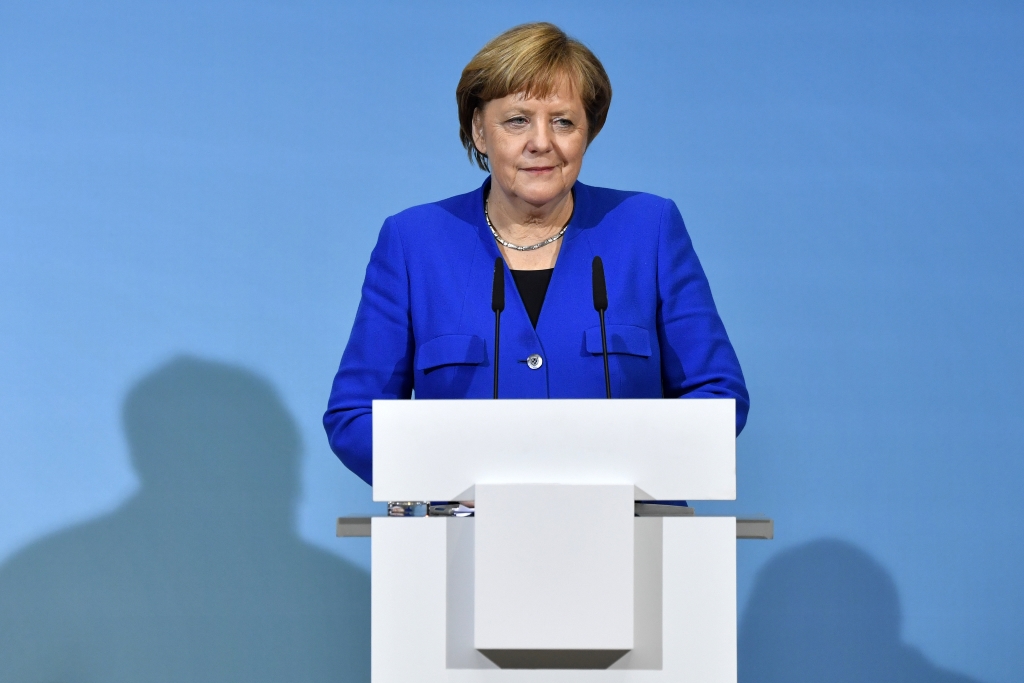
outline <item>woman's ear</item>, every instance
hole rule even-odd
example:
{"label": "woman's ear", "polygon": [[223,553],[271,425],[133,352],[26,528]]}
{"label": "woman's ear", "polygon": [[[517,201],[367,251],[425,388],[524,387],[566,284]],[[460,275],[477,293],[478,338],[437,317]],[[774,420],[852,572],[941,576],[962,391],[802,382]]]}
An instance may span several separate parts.
{"label": "woman's ear", "polygon": [[486,147],[486,143],[483,134],[483,117],[482,108],[479,107],[475,109],[472,119],[472,135],[475,147],[480,154],[486,156],[487,152]]}

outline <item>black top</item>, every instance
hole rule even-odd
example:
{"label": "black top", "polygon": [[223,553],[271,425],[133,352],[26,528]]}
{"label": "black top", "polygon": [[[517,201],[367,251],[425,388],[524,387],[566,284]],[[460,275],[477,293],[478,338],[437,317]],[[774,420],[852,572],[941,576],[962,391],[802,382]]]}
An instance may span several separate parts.
{"label": "black top", "polygon": [[536,327],[553,271],[553,268],[540,270],[510,270],[521,298],[534,328]]}

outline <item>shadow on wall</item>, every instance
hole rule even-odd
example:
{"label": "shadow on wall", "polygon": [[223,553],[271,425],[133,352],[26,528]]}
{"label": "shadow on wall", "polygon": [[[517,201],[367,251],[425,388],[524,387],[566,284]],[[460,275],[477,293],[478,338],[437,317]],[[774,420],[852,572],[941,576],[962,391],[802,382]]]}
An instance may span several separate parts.
{"label": "shadow on wall", "polygon": [[759,572],[739,629],[739,682],[747,683],[978,683],[975,679],[938,668],[900,638],[901,618],[898,594],[892,578],[876,561],[858,548],[838,540],[818,540],[784,552],[774,558]]}
{"label": "shadow on wall", "polygon": [[124,403],[124,425],[142,487],[139,494],[109,516],[59,533],[25,549],[0,569],[0,680],[23,683],[69,681],[84,682],[369,681],[369,578],[366,572],[302,542],[292,530],[292,508],[298,489],[300,443],[295,424],[269,383],[239,367],[181,357],[156,370],[132,388]]}

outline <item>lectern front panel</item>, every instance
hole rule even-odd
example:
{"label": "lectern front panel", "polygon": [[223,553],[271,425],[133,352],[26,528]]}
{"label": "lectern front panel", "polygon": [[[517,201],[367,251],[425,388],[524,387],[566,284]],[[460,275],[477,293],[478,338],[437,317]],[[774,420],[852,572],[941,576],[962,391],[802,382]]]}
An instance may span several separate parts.
{"label": "lectern front panel", "polygon": [[372,683],[408,683],[413,680],[435,683],[674,683],[736,683],[736,523],[733,517],[634,518],[635,540],[634,648],[605,669],[578,670],[502,668],[473,648],[473,536],[477,518],[377,518],[373,520],[372,614]]}

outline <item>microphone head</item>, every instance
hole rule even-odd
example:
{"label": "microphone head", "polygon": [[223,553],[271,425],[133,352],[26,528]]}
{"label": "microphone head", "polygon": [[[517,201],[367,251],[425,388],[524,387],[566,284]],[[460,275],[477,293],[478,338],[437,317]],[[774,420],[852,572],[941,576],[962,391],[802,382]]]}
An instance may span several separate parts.
{"label": "microphone head", "polygon": [[608,302],[607,293],[603,263],[599,256],[595,256],[592,263],[593,298],[595,310],[600,311],[608,310]]}
{"label": "microphone head", "polygon": [[497,312],[502,312],[505,307],[505,290],[504,263],[503,258],[499,257],[495,260],[492,293],[492,311]]}

